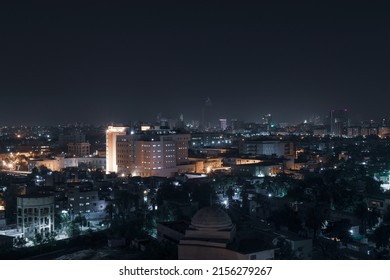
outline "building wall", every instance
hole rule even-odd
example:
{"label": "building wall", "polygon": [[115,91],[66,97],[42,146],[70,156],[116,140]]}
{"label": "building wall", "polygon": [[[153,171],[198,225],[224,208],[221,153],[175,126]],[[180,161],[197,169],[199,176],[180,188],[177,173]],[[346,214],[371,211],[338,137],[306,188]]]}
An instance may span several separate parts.
{"label": "building wall", "polygon": [[72,167],[78,167],[82,162],[92,169],[104,169],[106,166],[106,158],[90,157],[83,157],[79,158],[75,157],[70,158],[60,157],[55,157],[54,159],[34,160],[29,161],[29,168],[30,172],[34,167],[44,166],[53,171],[60,171],[65,168]]}
{"label": "building wall", "polygon": [[127,175],[140,176],[144,177],[153,176],[171,177],[178,172],[178,165],[181,164],[188,163],[188,145],[189,135],[183,134],[169,134],[165,135],[157,135],[146,139],[141,136],[143,135],[130,135],[118,137],[117,146],[117,158],[118,172]]}
{"label": "building wall", "polygon": [[69,213],[75,216],[79,214],[83,215],[88,217],[88,215],[95,216],[99,216],[99,214],[105,215],[106,202],[104,200],[100,200],[98,195],[98,191],[81,191],[77,189],[74,189],[67,192]]}
{"label": "building wall", "polygon": [[300,253],[299,257],[298,255],[297,257],[301,259],[311,259],[312,257],[313,244],[312,239],[308,239],[306,240],[301,240],[295,241],[287,240],[290,242],[291,246],[291,248],[293,251],[298,250],[302,250]]}
{"label": "building wall", "polygon": [[62,165],[61,158],[57,158],[53,159],[35,160],[31,160],[29,163],[29,168],[30,172],[34,167],[39,167],[44,166],[53,171],[60,171],[62,167]]}
{"label": "building wall", "polygon": [[254,141],[248,140],[250,141],[241,141],[239,147],[239,154],[260,155],[269,155],[267,156],[275,155],[278,157],[293,155],[294,153],[294,148],[292,143],[280,141]]}
{"label": "building wall", "polygon": [[190,138],[191,138],[189,134],[180,134],[175,137],[176,147],[176,160],[177,164],[180,164],[188,162],[188,149]]}
{"label": "building wall", "polygon": [[117,162],[117,137],[120,135],[126,135],[127,127],[119,127],[109,126],[106,132],[106,172],[116,172],[118,171]]}
{"label": "building wall", "polygon": [[38,233],[54,232],[54,196],[48,196],[46,197],[17,197],[17,227],[20,232],[28,236],[29,235],[33,236]]}
{"label": "building wall", "polygon": [[90,155],[90,144],[88,143],[69,143],[68,146],[68,153],[75,156],[82,157]]}
{"label": "building wall", "polygon": [[243,165],[234,165],[231,167],[232,173],[233,175],[242,176],[256,176],[260,177],[269,176],[273,176],[281,172],[282,170],[280,169],[282,169],[280,165],[274,165],[252,164],[245,164]]}
{"label": "building wall", "polygon": [[175,230],[170,228],[170,227],[163,225],[165,224],[158,223],[157,226],[157,231],[158,233],[157,240],[161,242],[162,241],[166,241],[176,243],[177,245],[184,236],[184,234]]}
{"label": "building wall", "polygon": [[181,260],[248,260],[252,259],[263,260],[269,260],[274,259],[274,250],[267,250],[254,253],[250,254],[244,254],[230,250],[226,248],[211,247],[203,246],[195,246],[178,244],[178,259]]}

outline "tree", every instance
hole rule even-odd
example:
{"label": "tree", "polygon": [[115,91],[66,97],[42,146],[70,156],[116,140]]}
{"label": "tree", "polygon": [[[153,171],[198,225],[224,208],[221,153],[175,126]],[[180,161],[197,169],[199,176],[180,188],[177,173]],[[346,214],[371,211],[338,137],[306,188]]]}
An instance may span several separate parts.
{"label": "tree", "polygon": [[341,242],[344,243],[350,242],[352,238],[349,229],[350,231],[351,226],[350,221],[346,219],[342,219],[342,220],[337,221],[330,224],[325,230],[326,235],[327,235],[331,238]]}
{"label": "tree", "polygon": [[280,260],[291,260],[296,259],[294,252],[292,249],[290,243],[284,238],[280,237],[276,239],[275,245],[277,248],[277,250],[275,250],[275,259]]}
{"label": "tree", "polygon": [[373,227],[377,225],[381,216],[378,210],[376,209],[370,209],[372,210],[368,211],[367,224],[368,228],[372,229]]}
{"label": "tree", "polygon": [[34,245],[38,245],[42,244],[43,240],[42,234],[38,233],[36,233],[33,240]]}
{"label": "tree", "polygon": [[356,206],[354,212],[355,216],[359,219],[361,223],[362,233],[364,236],[366,233],[368,216],[369,215],[368,210],[366,203],[362,202],[361,202],[357,205]]}
{"label": "tree", "polygon": [[324,209],[318,206],[310,208],[308,208],[305,217],[305,226],[310,229],[313,230],[313,240],[315,240],[317,235],[317,233],[322,227],[323,223],[325,219],[325,213]]}
{"label": "tree", "polygon": [[382,190],[380,186],[380,182],[376,181],[374,178],[367,176],[366,176],[362,179],[364,179],[365,190],[367,195],[373,195],[382,193]]}
{"label": "tree", "polygon": [[374,232],[373,237],[374,242],[376,243],[376,247],[379,249],[385,249],[389,247],[390,243],[390,225],[383,225],[383,224],[377,228]]}
{"label": "tree", "polygon": [[388,206],[384,214],[383,219],[383,223],[387,225],[390,224],[390,206]]}
{"label": "tree", "polygon": [[114,212],[114,208],[113,203],[112,205],[111,203],[107,205],[105,209],[106,215],[107,218],[110,223],[113,221]]}
{"label": "tree", "polygon": [[332,260],[345,259],[343,255],[341,250],[339,249],[338,242],[323,238],[318,238],[316,245],[320,250],[321,254],[320,259]]}
{"label": "tree", "polygon": [[297,232],[302,229],[302,223],[297,213],[295,212],[290,208],[286,205],[282,208],[271,212],[270,217],[269,219],[274,223],[276,228],[279,229],[281,225],[282,226],[287,226],[290,231]]}
{"label": "tree", "polygon": [[81,232],[78,224],[76,224],[73,220],[69,225],[67,229],[67,235],[71,238],[73,238],[79,236]]}
{"label": "tree", "polygon": [[22,248],[26,246],[27,241],[25,240],[26,239],[20,236],[19,236],[15,238],[14,241],[14,246],[18,248]]}

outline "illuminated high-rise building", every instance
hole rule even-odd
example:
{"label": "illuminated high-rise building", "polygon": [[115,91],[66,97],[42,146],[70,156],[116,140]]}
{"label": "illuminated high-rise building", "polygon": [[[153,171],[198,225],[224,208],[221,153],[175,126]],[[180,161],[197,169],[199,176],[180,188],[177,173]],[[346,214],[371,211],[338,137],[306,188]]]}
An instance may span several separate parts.
{"label": "illuminated high-rise building", "polygon": [[262,124],[271,124],[272,120],[272,116],[271,114],[267,114],[263,116],[262,119]]}
{"label": "illuminated high-rise building", "polygon": [[272,124],[272,116],[271,114],[267,114],[263,116],[262,119],[262,123],[265,127],[266,126],[267,131],[269,131]]}
{"label": "illuminated high-rise building", "polygon": [[117,147],[117,160],[118,172],[125,175],[139,176],[146,177],[152,176],[173,177],[178,171],[178,165],[185,164],[188,162],[188,143],[190,139],[190,134],[177,134],[173,131],[165,129],[159,130],[149,130],[137,134],[122,136],[118,136]]}
{"label": "illuminated high-rise building", "polygon": [[337,136],[347,135],[348,119],[348,114],[347,109],[341,109],[337,110],[332,110],[330,113],[330,131],[332,135]]}
{"label": "illuminated high-rise building", "polygon": [[210,98],[208,96],[207,98],[204,105],[202,109],[202,129],[206,131],[210,129],[212,125],[211,122],[212,116],[212,103]]}
{"label": "illuminated high-rise building", "polygon": [[117,167],[117,154],[116,150],[117,146],[117,136],[122,135],[126,135],[128,130],[128,127],[119,127],[109,126],[106,132],[106,171],[107,173],[112,172],[117,172],[118,168]]}
{"label": "illuminated high-rise building", "polygon": [[223,131],[225,131],[227,127],[227,119],[219,119],[220,125],[220,129]]}

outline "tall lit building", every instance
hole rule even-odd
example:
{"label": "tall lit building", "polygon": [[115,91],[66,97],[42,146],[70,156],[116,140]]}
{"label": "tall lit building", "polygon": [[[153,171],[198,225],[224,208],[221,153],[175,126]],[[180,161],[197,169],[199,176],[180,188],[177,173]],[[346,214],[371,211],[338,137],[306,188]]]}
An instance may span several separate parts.
{"label": "tall lit building", "polygon": [[271,114],[267,114],[263,116],[262,119],[262,123],[265,127],[266,126],[267,131],[269,131],[271,126],[272,126],[272,116]]}
{"label": "tall lit building", "polygon": [[266,125],[270,125],[272,122],[272,116],[271,114],[267,114],[263,116],[262,119],[262,124]]}
{"label": "tall lit building", "polygon": [[151,130],[139,134],[120,136],[118,137],[117,146],[117,160],[118,172],[124,174],[129,175],[146,177],[153,176],[172,177],[178,170],[178,165],[183,164],[188,162],[188,143],[190,139],[190,134],[178,134],[169,130]]}
{"label": "tall lit building", "polygon": [[347,134],[348,120],[348,114],[347,109],[340,109],[338,110],[332,110],[330,113],[330,130],[331,135],[338,136],[346,135]]}
{"label": "tall lit building", "polygon": [[225,131],[227,127],[227,119],[219,119],[220,125],[220,129],[223,131]]}
{"label": "tall lit building", "polygon": [[106,132],[106,171],[107,173],[112,172],[117,172],[118,168],[117,167],[117,136],[123,135],[127,135],[128,127],[119,127],[109,126]]}
{"label": "tall lit building", "polygon": [[202,129],[206,131],[210,129],[212,125],[212,103],[210,98],[208,96],[207,98],[202,109]]}

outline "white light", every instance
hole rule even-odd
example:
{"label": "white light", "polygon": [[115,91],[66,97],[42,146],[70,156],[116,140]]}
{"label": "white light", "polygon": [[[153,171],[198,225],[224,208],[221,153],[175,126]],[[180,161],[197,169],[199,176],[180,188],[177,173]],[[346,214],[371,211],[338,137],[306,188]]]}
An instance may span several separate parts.
{"label": "white light", "polygon": [[270,193],[269,192],[268,197],[272,197],[272,194]]}

